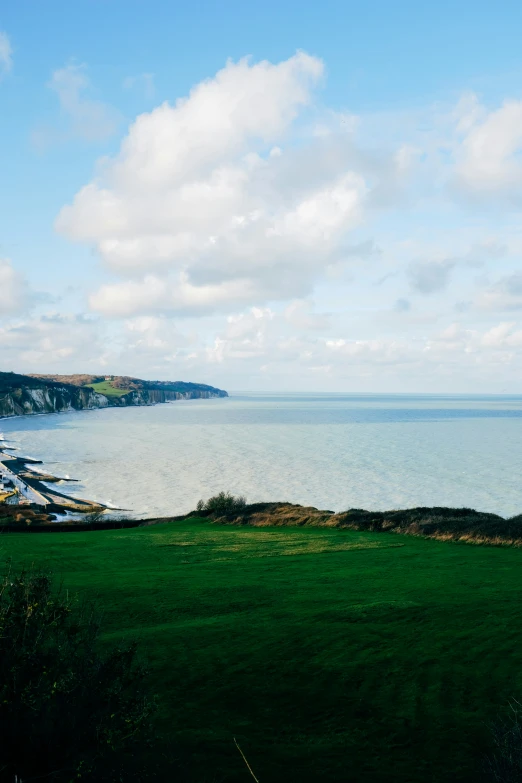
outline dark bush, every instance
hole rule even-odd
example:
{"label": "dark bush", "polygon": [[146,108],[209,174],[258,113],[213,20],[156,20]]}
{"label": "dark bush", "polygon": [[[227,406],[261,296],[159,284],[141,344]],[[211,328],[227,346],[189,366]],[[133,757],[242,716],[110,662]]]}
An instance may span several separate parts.
{"label": "dark bush", "polygon": [[197,511],[206,511],[218,515],[226,515],[236,513],[243,511],[246,506],[246,498],[242,496],[235,496],[228,492],[221,492],[205,501],[200,500],[197,505]]}
{"label": "dark bush", "polygon": [[495,752],[486,762],[487,779],[496,783],[520,783],[522,779],[522,704],[515,700],[511,703],[507,716],[500,718],[493,727],[493,737]]}
{"label": "dark bush", "polygon": [[75,603],[65,591],[54,589],[50,574],[25,571],[15,574],[9,569],[0,583],[0,733],[2,745],[0,761],[0,782],[11,783],[16,779],[22,783],[38,779],[63,783],[75,780],[126,781],[147,779],[149,765],[145,758],[147,745],[150,740],[150,719],[154,706],[144,690],[145,669],[137,661],[135,644],[124,644],[102,654],[99,649],[99,619],[92,607]]}

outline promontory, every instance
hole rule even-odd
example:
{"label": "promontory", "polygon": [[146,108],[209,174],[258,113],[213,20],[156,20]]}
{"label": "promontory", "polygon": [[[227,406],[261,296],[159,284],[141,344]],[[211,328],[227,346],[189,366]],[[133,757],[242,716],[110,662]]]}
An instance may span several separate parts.
{"label": "promontory", "polygon": [[178,381],[149,381],[127,376],[103,375],[23,375],[12,372],[0,372],[0,417],[102,408],[114,406],[125,406],[148,405],[179,400],[203,398],[228,397],[226,391],[204,384]]}

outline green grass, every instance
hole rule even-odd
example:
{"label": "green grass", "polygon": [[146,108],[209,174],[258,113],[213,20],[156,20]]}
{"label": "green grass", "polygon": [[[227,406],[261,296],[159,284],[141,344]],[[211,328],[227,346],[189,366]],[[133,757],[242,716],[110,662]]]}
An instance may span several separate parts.
{"label": "green grass", "polygon": [[136,635],[151,665],[151,686],[159,695],[158,729],[191,761],[186,779],[192,783],[247,782],[251,778],[232,740],[235,735],[261,783],[370,781],[451,783],[480,780],[481,759],[490,739],[488,726],[511,696],[522,693],[522,554],[521,550],[453,544],[391,534],[312,529],[222,527],[205,522],[189,521],[153,527],[88,533],[5,535],[1,541],[3,558],[52,568],[68,589],[99,598],[104,610],[105,640]]}
{"label": "green grass", "polygon": [[112,385],[112,382],[103,380],[105,381],[90,384],[86,384],[91,388],[95,390],[95,391],[104,395],[108,397],[119,397],[129,393],[129,390],[125,390],[116,388]]}

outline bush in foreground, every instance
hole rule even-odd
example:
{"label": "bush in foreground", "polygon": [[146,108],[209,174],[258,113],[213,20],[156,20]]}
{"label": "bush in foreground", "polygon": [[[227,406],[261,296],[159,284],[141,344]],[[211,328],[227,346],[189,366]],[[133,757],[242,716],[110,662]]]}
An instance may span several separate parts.
{"label": "bush in foreground", "polygon": [[486,765],[487,779],[496,783],[520,783],[522,779],[522,705],[514,699],[510,705],[508,714],[497,721],[493,728],[493,739],[495,750],[494,754],[487,760]]}
{"label": "bush in foreground", "polygon": [[242,512],[246,506],[246,498],[242,496],[235,496],[228,492],[221,492],[205,501],[203,500],[198,501],[197,507],[197,511],[204,511],[220,515],[225,515]]}
{"label": "bush in foreground", "polygon": [[122,645],[102,655],[98,650],[99,622],[91,607],[75,605],[64,590],[54,590],[50,574],[25,571],[15,574],[9,569],[0,583],[0,735],[2,739],[0,762],[0,781],[7,783],[43,779],[54,783],[77,780],[118,781],[147,779],[147,765],[140,756],[148,741],[153,704],[144,690],[145,669],[137,662],[135,645]]}

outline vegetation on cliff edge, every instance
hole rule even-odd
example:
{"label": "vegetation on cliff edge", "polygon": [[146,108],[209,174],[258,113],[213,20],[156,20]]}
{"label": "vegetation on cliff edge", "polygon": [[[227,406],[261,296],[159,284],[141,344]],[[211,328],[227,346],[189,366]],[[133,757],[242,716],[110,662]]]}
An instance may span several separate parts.
{"label": "vegetation on cliff edge", "polygon": [[[235,498],[228,493],[221,494],[205,502],[201,501],[192,516],[202,514],[221,524],[245,525],[255,527],[307,526],[337,528],[373,532],[388,532],[475,543],[522,546],[522,514],[506,519],[496,514],[477,511],[468,508],[422,507],[385,511],[370,511],[354,508],[340,513],[283,502],[271,502],[246,504],[243,498]],[[220,501],[222,495],[226,502]]]}
{"label": "vegetation on cliff edge", "polygon": [[84,374],[74,375],[51,375],[35,375],[30,377],[41,379],[50,382],[57,382],[81,386],[88,386],[108,396],[120,395],[134,391],[170,391],[179,393],[200,392],[208,392],[220,396],[228,396],[225,391],[206,384],[180,381],[150,381],[129,376],[99,375],[88,375]]}

